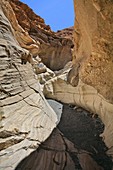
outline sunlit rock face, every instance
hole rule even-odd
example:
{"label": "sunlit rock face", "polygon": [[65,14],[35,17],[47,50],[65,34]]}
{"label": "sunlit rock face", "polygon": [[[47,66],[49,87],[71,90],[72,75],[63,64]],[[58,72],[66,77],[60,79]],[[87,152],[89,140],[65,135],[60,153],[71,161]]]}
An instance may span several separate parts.
{"label": "sunlit rock face", "polygon": [[[34,41],[35,45],[35,46],[40,43],[39,48],[39,50],[34,52],[31,51],[34,57],[38,54],[42,60],[43,63],[48,67],[53,70],[58,70],[63,68],[68,61],[72,60],[72,53],[73,43],[71,39],[69,37],[69,39],[62,37],[57,36],[52,30],[51,32],[50,26],[45,24],[44,20],[39,16],[34,13],[32,9],[31,9],[25,4],[17,0],[11,0],[10,3],[11,5],[19,26],[22,30],[23,29],[24,34],[26,34]],[[21,41],[20,36],[17,37],[19,42],[23,47],[28,49],[27,44],[29,44],[26,37],[22,35],[23,41]],[[18,33],[16,30],[17,30],[17,26],[13,29]],[[11,17],[11,13],[9,18],[9,15],[6,16],[10,19]],[[26,47],[24,43],[24,46],[23,44],[24,41],[26,41]],[[15,26],[14,22],[13,24],[13,28]]]}
{"label": "sunlit rock face", "polygon": [[[112,42],[113,36],[113,1],[111,0],[103,0],[105,1],[97,0],[74,0],[74,2],[76,17],[74,31],[74,39],[76,44],[74,53],[73,54],[73,61],[75,65],[73,67],[73,72],[79,71],[79,79],[80,79],[86,84],[90,85],[95,88],[98,92],[100,94],[105,97],[105,99],[109,101],[111,103],[113,103],[113,73],[112,75],[113,69],[113,40]],[[73,83],[74,85],[74,79],[73,81],[72,85]]]}
{"label": "sunlit rock face", "polygon": [[74,37],[75,47],[73,53],[73,67],[68,73],[63,76],[58,77],[48,81],[44,88],[44,92],[47,97],[55,99],[67,103],[76,104],[94,113],[98,114],[105,125],[105,129],[103,135],[103,139],[108,147],[109,148],[108,153],[113,156],[113,126],[112,122],[113,118],[113,73],[112,75],[113,69],[113,63],[112,59],[113,51],[113,31],[112,33],[113,27],[113,1],[103,1],[99,0],[97,1],[89,0],[85,1],[81,0],[74,0],[74,4],[75,8],[76,18],[74,30]]}

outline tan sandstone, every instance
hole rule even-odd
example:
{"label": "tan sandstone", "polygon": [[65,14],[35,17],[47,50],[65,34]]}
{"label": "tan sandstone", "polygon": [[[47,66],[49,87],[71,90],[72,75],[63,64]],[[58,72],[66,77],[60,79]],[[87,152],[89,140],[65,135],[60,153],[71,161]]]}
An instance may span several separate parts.
{"label": "tan sandstone", "polygon": [[[113,52],[113,16],[112,18],[113,12],[113,1],[111,0],[103,0],[105,1],[97,0],[74,0],[74,2],[76,17],[74,31],[74,40],[76,44],[73,54],[73,63],[74,63],[72,75],[68,76],[73,78],[74,74],[76,74],[76,69],[79,64],[79,68],[77,70],[78,74],[79,72],[79,77],[84,83],[93,87],[97,90],[99,94],[100,94],[111,103],[113,103],[113,58],[112,60]],[[73,83],[71,84],[74,84],[74,80]]]}

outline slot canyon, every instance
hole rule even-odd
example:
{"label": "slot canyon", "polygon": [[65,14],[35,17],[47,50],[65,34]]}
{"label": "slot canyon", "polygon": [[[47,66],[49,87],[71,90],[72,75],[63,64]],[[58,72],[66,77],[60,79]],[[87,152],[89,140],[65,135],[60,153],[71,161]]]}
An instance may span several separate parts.
{"label": "slot canyon", "polygon": [[0,0],[0,170],[113,170],[113,81],[113,0],[73,0],[73,5],[75,13],[75,21],[72,26],[56,32],[52,31],[50,26],[45,24],[45,20],[35,13],[29,6],[18,0]]}

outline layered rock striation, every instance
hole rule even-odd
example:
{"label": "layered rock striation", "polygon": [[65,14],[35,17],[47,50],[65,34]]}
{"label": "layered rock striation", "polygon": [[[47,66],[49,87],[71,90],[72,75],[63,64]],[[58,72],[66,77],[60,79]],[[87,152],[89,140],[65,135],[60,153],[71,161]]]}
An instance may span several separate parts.
{"label": "layered rock striation", "polygon": [[[49,136],[53,129],[57,125],[58,121],[57,115],[49,105],[45,99],[40,89],[39,83],[37,81],[31,64],[27,62],[26,64],[22,64],[21,57],[26,58],[24,57],[29,57],[29,53],[31,52],[31,48],[34,51],[38,49],[38,45],[34,43],[30,36],[25,34],[27,41],[29,40],[29,45],[27,44],[28,48],[24,49],[18,42],[18,38],[17,37],[20,30],[24,30],[18,25],[17,29],[20,28],[16,33],[15,31],[10,22],[6,17],[8,13],[13,12],[8,1],[1,0],[0,3],[0,152],[0,170],[14,170],[18,163],[25,157],[38,147],[40,143],[44,141]],[[17,24],[17,19],[16,21],[15,17],[12,23]],[[23,31],[24,35],[25,31]]]}

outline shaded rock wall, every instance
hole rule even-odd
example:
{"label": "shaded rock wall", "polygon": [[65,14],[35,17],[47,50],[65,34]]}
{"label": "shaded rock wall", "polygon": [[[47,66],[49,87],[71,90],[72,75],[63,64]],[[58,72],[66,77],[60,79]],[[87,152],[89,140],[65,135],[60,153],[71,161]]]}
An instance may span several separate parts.
{"label": "shaded rock wall", "polygon": [[[49,139],[41,145],[39,149],[33,152],[21,162],[20,163],[17,167],[16,170],[23,169],[28,169],[37,170],[35,169],[45,170],[43,169],[49,170],[51,169],[56,170],[63,169],[68,170],[68,169],[72,170],[76,169],[74,167],[74,163],[71,158],[68,151],[67,152],[66,138],[65,140],[61,132],[57,129],[55,129]],[[30,164],[28,163],[31,162]]]}

